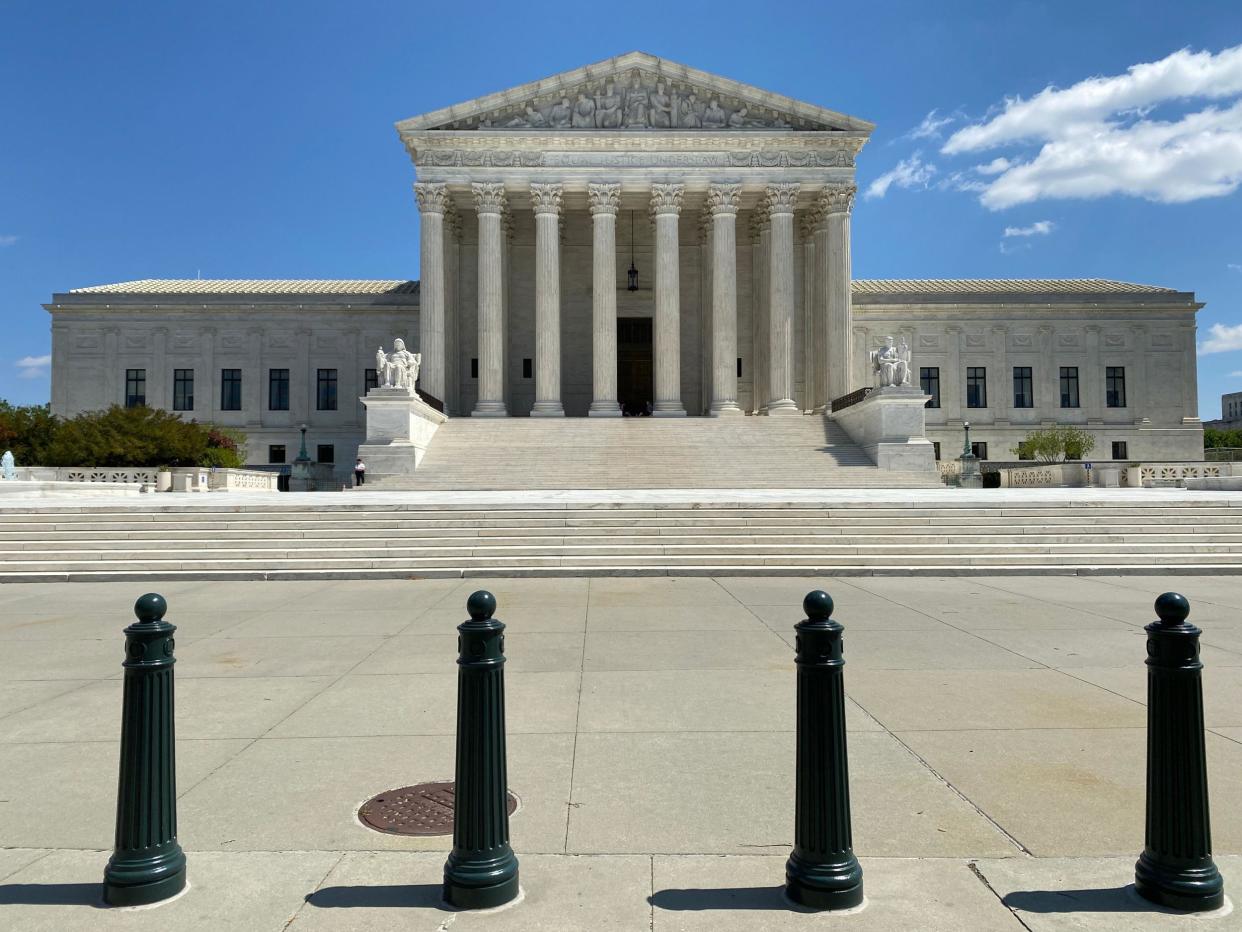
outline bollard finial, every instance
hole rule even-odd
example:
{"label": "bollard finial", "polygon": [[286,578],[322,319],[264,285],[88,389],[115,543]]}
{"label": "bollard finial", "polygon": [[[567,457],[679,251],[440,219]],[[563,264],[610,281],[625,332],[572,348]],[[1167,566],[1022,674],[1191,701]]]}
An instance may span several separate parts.
{"label": "bollard finial", "polygon": [[834,603],[830,595],[822,590],[815,590],[808,593],[803,600],[803,609],[808,618],[815,620],[827,620],[831,615],[834,608]]}
{"label": "bollard finial", "polygon": [[471,594],[467,601],[467,610],[472,620],[483,621],[491,619],[496,609],[496,600],[494,595],[486,590],[478,590]]}
{"label": "bollard finial", "polygon": [[1179,625],[1184,622],[1190,612],[1190,605],[1188,600],[1184,595],[1174,592],[1167,592],[1160,595],[1155,601],[1155,611],[1161,622],[1166,625]]}
{"label": "bollard finial", "polygon": [[152,622],[161,620],[167,612],[167,604],[165,598],[161,595],[153,592],[144,594],[137,599],[134,606],[134,612],[140,622]]}

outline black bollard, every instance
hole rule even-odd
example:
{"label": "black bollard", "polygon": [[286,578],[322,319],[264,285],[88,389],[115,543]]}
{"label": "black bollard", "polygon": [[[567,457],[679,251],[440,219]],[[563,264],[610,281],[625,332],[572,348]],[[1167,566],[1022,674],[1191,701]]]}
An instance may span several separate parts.
{"label": "black bollard", "polygon": [[1145,847],[1136,865],[1136,890],[1149,901],[1178,910],[1203,911],[1219,908],[1224,904],[1223,880],[1212,858],[1199,640],[1202,631],[1186,621],[1191,608],[1185,596],[1168,591],[1157,598],[1154,606],[1159,620],[1147,625],[1148,711],[1147,778]]}
{"label": "black bollard", "polygon": [[469,597],[467,607],[471,619],[459,625],[459,666],[453,848],[445,864],[443,894],[448,905],[464,909],[492,908],[512,901],[519,893],[518,862],[509,844],[504,682],[504,624],[493,618],[497,600],[490,592],[478,590]]}
{"label": "black bollard", "polygon": [[830,618],[834,603],[828,593],[817,590],[807,594],[802,605],[808,617],[795,626],[797,677],[796,785],[795,843],[786,866],[786,894],[792,902],[815,909],[838,910],[859,906],[863,900],[862,869],[853,852],[849,792],[843,680],[842,625]]}
{"label": "black bollard", "polygon": [[120,762],[114,851],[104,871],[104,902],[114,906],[146,905],[181,893],[186,884],[186,858],[177,840],[174,731],[174,625],[162,620],[168,606],[160,594],[148,593],[138,598],[134,608],[138,621],[126,628]]}

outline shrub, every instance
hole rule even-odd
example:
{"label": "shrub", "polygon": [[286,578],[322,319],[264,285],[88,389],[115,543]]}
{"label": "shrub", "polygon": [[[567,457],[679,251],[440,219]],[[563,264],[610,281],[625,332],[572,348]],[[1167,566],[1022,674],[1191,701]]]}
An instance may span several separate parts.
{"label": "shrub", "polygon": [[1242,429],[1204,428],[1204,448],[1242,448]]}
{"label": "shrub", "polygon": [[47,466],[82,466],[87,465],[121,467],[196,466],[202,464],[208,444],[208,431],[196,423],[183,421],[175,415],[142,406],[130,408],[113,406],[105,411],[85,413],[62,421],[48,452]]}
{"label": "shrub", "polygon": [[1011,452],[1020,459],[1034,459],[1044,463],[1058,462],[1064,459],[1081,459],[1094,449],[1095,440],[1091,433],[1076,427],[1065,426],[1040,429],[1031,432]]}
{"label": "shrub", "polygon": [[44,464],[59,423],[58,419],[51,414],[49,405],[14,406],[0,399],[0,452],[11,450],[18,465],[24,466]]}

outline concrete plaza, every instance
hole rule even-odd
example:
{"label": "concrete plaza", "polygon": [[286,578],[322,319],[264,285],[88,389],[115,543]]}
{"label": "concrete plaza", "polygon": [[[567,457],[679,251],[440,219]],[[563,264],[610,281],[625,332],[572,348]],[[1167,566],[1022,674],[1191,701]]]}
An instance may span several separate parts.
{"label": "concrete plaza", "polygon": [[[1145,709],[1144,631],[1156,594],[1173,588],[1192,599],[1191,620],[1202,627],[1214,846],[1231,897],[1242,895],[1242,586],[1231,576],[1009,578],[624,578],[26,584],[0,585],[0,927],[17,930],[577,930],[1034,930],[1240,929],[1242,914],[1186,918],[1157,911],[1127,891],[1143,840]],[[451,838],[400,838],[363,829],[354,813],[359,803],[388,788],[453,776],[456,636],[467,595],[479,587],[494,591],[506,632],[510,785],[522,803],[510,822],[526,898],[511,909],[484,915],[448,912],[438,905],[440,872]],[[163,592],[176,625],[179,837],[189,856],[190,890],[173,902],[143,912],[99,909],[100,879],[112,843],[121,694],[121,634],[144,587]],[[779,896],[793,824],[794,630],[806,590],[823,587],[833,594],[845,633],[854,844],[864,866],[868,906],[851,917],[794,912]]]}

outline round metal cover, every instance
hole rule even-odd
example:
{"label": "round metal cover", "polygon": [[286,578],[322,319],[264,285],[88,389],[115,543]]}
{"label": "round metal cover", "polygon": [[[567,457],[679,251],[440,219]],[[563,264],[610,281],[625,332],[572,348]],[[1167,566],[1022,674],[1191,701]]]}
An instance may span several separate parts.
{"label": "round metal cover", "polygon": [[[454,782],[428,782],[391,790],[377,795],[362,805],[358,813],[360,821],[367,827],[384,833],[417,836],[451,835],[453,830],[454,806]],[[517,799],[510,791],[507,795],[508,812],[511,816],[517,808]]]}

